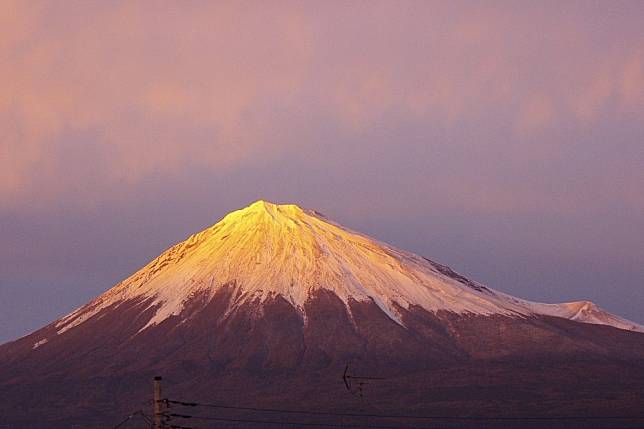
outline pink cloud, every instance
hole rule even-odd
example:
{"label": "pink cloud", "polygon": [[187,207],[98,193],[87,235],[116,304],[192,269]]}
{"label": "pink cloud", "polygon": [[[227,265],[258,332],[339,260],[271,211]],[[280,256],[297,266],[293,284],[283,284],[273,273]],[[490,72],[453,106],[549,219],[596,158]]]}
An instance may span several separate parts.
{"label": "pink cloud", "polygon": [[639,50],[632,54],[625,64],[621,78],[620,92],[626,106],[639,108],[641,113],[644,108],[644,46]]}
{"label": "pink cloud", "polygon": [[538,132],[551,124],[555,117],[555,109],[550,98],[541,93],[537,93],[523,100],[519,110],[516,127],[518,132],[521,136],[529,135]]}
{"label": "pink cloud", "polygon": [[294,121],[324,122],[356,136],[395,116],[439,124],[451,129],[493,112],[500,124],[514,124],[512,138],[530,137],[569,121],[589,124],[598,117],[613,95],[618,94],[624,108],[641,116],[644,82],[640,29],[625,38],[618,32],[597,44],[594,25],[571,4],[558,14],[536,6],[477,7],[436,3],[323,4],[282,2],[264,8],[252,3],[167,4],[152,8],[144,3],[84,3],[72,7],[58,4],[14,2],[0,16],[4,36],[0,42],[0,85],[0,125],[4,132],[0,142],[0,195],[5,205],[19,205],[43,195],[52,197],[64,193],[68,182],[83,180],[84,169],[65,165],[67,139],[91,136],[77,145],[77,150],[101,153],[101,160],[86,158],[107,167],[95,171],[97,182],[107,189],[119,183],[137,184],[155,173],[179,174],[192,168],[233,169],[277,159],[286,152],[310,150],[308,142],[288,137]]}

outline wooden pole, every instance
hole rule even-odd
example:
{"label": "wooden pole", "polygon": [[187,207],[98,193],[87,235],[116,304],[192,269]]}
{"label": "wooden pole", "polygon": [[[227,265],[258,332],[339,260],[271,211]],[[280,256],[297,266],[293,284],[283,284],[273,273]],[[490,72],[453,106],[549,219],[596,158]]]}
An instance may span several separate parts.
{"label": "wooden pole", "polygon": [[154,429],[162,429],[162,403],[161,386],[162,376],[155,376],[153,382],[153,405]]}

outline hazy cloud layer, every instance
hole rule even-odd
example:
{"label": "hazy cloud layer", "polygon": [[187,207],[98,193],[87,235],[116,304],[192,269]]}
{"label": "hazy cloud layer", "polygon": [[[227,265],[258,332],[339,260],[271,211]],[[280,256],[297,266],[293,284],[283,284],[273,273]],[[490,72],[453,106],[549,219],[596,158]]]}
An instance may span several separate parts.
{"label": "hazy cloud layer", "polygon": [[175,241],[257,198],[291,201],[316,208],[354,228],[447,263],[499,289],[533,299],[554,300],[590,298],[610,309],[644,323],[644,142],[644,5],[640,2],[272,2],[73,2],[5,2],[0,14],[0,218],[3,239],[0,245],[0,340],[33,328],[104,290]]}

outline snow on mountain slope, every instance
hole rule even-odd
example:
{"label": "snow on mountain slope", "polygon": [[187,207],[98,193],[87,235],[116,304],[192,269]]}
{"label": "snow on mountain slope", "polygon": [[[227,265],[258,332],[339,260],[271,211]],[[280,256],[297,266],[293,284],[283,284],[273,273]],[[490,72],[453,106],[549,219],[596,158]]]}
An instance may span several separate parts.
{"label": "snow on mountain slope", "polygon": [[607,325],[626,330],[644,332],[644,327],[631,321],[610,313],[602,309],[595,304],[589,301],[578,301],[572,302],[555,304],[527,303],[534,313],[563,318],[585,323]]}
{"label": "snow on mountain slope", "polygon": [[295,205],[280,205],[259,201],[247,207],[229,214],[216,224],[169,249],[140,270],[93,301],[57,322],[58,333],[62,333],[85,321],[109,306],[132,300],[143,300],[148,307],[156,306],[156,313],[145,327],[157,324],[171,316],[180,314],[185,304],[198,294],[206,293],[212,297],[223,285],[235,285],[237,299],[228,311],[245,302],[281,295],[304,315],[304,304],[313,291],[320,289],[330,290],[346,303],[351,299],[363,301],[372,299],[389,317],[401,323],[398,308],[417,305],[429,311],[445,310],[461,314],[469,313],[482,315],[499,314],[522,317],[538,314],[561,317],[587,323],[606,324],[620,328],[644,332],[643,327],[605,312],[590,303],[540,304],[514,298],[467,279],[448,268],[412,253],[399,250],[336,224],[317,212],[303,209]]}

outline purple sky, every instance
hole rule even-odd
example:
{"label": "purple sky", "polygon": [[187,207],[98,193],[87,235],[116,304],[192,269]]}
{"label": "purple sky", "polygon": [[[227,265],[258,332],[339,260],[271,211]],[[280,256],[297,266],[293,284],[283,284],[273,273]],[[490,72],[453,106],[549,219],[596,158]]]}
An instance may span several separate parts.
{"label": "purple sky", "polygon": [[257,199],[294,203],[319,210],[344,225],[448,265],[492,287],[525,298],[550,302],[585,299],[643,324],[644,318],[644,2],[424,2],[141,2],[23,2],[3,2],[0,19],[0,342],[25,334],[74,309],[121,280],[174,243]]}

